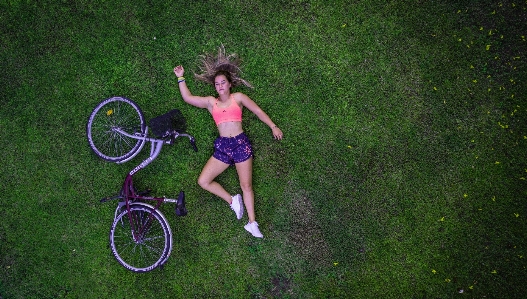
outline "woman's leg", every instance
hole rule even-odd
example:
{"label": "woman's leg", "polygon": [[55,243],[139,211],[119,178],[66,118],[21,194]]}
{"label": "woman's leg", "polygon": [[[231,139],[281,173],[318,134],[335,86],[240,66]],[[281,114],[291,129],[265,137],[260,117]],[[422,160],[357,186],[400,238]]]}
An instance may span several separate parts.
{"label": "woman's leg", "polygon": [[205,165],[198,179],[198,184],[204,189],[212,193],[226,201],[229,205],[233,202],[230,194],[218,183],[214,181],[215,178],[229,167],[229,165],[213,157],[211,157]]}
{"label": "woman's leg", "polygon": [[236,168],[239,178],[240,184],[243,194],[243,199],[249,220],[249,222],[255,222],[254,198],[254,194],[252,186],[252,167],[253,159],[252,157],[247,160],[243,162],[235,164]]}

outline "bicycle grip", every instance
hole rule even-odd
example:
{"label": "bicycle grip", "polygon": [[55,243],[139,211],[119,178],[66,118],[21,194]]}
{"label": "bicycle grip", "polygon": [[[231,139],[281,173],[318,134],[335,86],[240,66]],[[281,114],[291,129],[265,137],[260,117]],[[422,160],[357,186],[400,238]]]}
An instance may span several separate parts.
{"label": "bicycle grip", "polygon": [[196,145],[195,139],[193,137],[192,139],[191,137],[190,142],[195,152],[199,151],[198,150],[197,146]]}

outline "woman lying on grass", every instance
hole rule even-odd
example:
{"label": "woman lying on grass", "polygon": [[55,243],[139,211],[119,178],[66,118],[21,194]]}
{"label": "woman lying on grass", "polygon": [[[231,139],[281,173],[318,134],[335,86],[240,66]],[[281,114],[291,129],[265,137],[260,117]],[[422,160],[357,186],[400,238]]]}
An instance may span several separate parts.
{"label": "woman lying on grass", "polygon": [[[282,132],[262,109],[246,95],[240,92],[232,93],[230,88],[241,84],[253,88],[248,82],[239,77],[239,61],[234,54],[227,56],[222,45],[217,56],[207,55],[202,56],[203,67],[201,68],[202,74],[194,76],[199,80],[214,85],[219,97],[208,96],[204,97],[192,95],[185,82],[184,69],[181,65],[174,68],[174,72],[178,78],[178,82],[181,95],[185,102],[194,106],[207,109],[211,113],[219,132],[219,136],[214,142],[214,153],[205,165],[198,179],[198,183],[201,187],[225,200],[236,214],[237,219],[242,219],[245,204],[249,221],[245,229],[255,237],[263,238],[255,218],[254,203],[254,194],[252,186],[252,168],[253,156],[251,144],[242,127],[242,108],[245,107],[255,114],[259,119],[270,127],[275,139],[281,140],[283,136]],[[243,197],[239,194],[232,196],[218,183],[214,179],[231,165],[235,165],[238,174]]]}

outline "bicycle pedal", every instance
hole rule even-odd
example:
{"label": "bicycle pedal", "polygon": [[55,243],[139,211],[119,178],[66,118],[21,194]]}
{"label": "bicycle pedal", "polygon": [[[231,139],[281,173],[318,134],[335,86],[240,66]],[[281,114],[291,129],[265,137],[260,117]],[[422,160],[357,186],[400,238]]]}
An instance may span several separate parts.
{"label": "bicycle pedal", "polygon": [[100,201],[101,203],[116,199],[120,199],[123,197],[120,195],[114,195],[116,196],[102,198]]}
{"label": "bicycle pedal", "polygon": [[175,212],[177,216],[186,216],[188,212],[185,205],[185,195],[183,191],[180,191],[175,209]]}
{"label": "bicycle pedal", "polygon": [[152,191],[152,190],[153,189],[149,188],[145,190],[137,193],[138,195],[143,196],[150,194]]}

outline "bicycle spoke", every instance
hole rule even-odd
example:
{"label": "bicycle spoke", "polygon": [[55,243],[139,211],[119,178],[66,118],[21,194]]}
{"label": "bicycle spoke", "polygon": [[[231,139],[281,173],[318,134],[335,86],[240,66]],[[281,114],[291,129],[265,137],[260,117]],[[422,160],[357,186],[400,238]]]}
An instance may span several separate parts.
{"label": "bicycle spoke", "polygon": [[115,131],[116,127],[130,134],[140,133],[142,135],[146,135],[146,126],[143,115],[139,107],[132,101],[126,98],[114,97],[101,102],[93,111],[88,121],[87,130],[88,139],[90,146],[98,156],[106,160],[116,162],[123,160],[131,156],[142,147],[145,141],[125,136]]}
{"label": "bicycle spoke", "polygon": [[127,268],[133,271],[140,272],[149,271],[156,267],[161,263],[165,261],[171,246],[171,234],[168,226],[165,222],[164,218],[150,208],[140,205],[130,206],[130,213],[126,210],[119,214],[115,221],[110,234],[110,238],[112,250],[115,256],[120,263]]}

